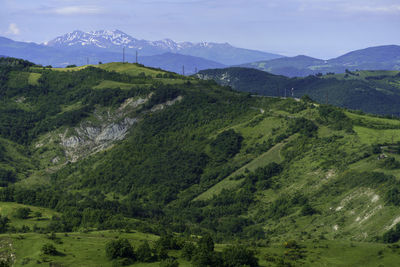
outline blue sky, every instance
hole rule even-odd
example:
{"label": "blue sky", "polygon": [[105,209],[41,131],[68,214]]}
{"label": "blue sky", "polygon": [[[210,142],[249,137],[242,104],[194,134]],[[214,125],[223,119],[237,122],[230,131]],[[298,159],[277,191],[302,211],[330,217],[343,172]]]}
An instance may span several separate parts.
{"label": "blue sky", "polygon": [[400,0],[0,0],[0,35],[16,40],[41,43],[68,32],[78,29],[86,31],[101,29],[119,29],[139,39],[154,40],[169,38],[179,41],[203,41],[228,42],[235,46],[266,51],[290,56],[304,54],[325,59],[337,56],[349,51],[376,45],[393,44],[400,45]]}

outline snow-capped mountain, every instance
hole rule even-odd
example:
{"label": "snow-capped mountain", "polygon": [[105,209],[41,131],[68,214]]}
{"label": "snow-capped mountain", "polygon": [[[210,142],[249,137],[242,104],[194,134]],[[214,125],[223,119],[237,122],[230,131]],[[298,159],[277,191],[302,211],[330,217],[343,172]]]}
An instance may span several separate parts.
{"label": "snow-capped mountain", "polygon": [[194,47],[203,48],[211,48],[217,46],[233,47],[227,43],[221,44],[204,42],[200,43],[182,42],[176,42],[170,39],[165,39],[157,41],[153,41],[139,40],[119,30],[102,30],[85,32],[77,30],[58,37],[51,41],[45,43],[45,45],[53,47],[89,47],[89,46],[101,48],[112,48],[124,46],[127,48],[141,50],[148,47],[159,48],[167,50],[170,52],[178,52],[181,50]]}
{"label": "snow-capped mountain", "polygon": [[135,54],[137,50],[143,56],[147,56],[156,55],[168,52],[199,57],[219,62],[226,65],[240,64],[258,60],[267,60],[282,57],[282,56],[259,51],[237,48],[227,43],[215,43],[203,42],[199,43],[183,42],[176,42],[170,39],[155,41],[139,40],[119,30],[102,30],[86,32],[77,30],[56,38],[43,44],[50,47],[67,49],[104,49],[110,52],[120,52],[124,46],[127,54]]}

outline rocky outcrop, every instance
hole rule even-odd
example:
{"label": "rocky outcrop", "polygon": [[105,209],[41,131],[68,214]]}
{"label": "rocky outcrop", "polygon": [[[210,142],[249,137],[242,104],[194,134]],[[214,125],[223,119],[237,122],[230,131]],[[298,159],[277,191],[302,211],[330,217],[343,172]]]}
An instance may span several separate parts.
{"label": "rocky outcrop", "polygon": [[95,112],[94,117],[96,118],[95,122],[88,120],[81,122],[80,125],[71,129],[66,129],[64,133],[59,134],[61,142],[60,143],[64,149],[68,160],[74,162],[84,156],[104,150],[113,145],[116,141],[123,140],[128,133],[130,129],[139,119],[131,116],[132,111],[141,105],[147,102],[149,98],[148,97],[135,100],[131,98],[126,100],[116,111],[112,112],[109,111],[104,113],[99,112]]}
{"label": "rocky outcrop", "polygon": [[[112,112],[110,111],[102,112],[95,112],[94,117],[96,118],[95,122],[88,120],[81,122],[80,125],[71,129],[66,129],[63,133],[59,134],[60,143],[65,152],[66,158],[70,161],[75,162],[80,158],[106,149],[110,147],[116,142],[124,139],[132,127],[139,121],[139,117],[132,117],[133,111],[141,105],[146,103],[152,95],[150,95],[146,98],[140,98],[135,100],[131,98],[126,100],[119,108]],[[182,99],[182,95],[164,103],[156,105],[143,113],[152,112],[156,112],[174,104]]]}

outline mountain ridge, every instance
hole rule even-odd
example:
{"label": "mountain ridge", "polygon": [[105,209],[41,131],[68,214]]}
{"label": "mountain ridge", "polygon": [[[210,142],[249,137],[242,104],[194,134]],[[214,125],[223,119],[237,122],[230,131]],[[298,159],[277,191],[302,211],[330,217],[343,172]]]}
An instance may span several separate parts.
{"label": "mountain ridge", "polygon": [[308,57],[309,56],[300,56],[281,58],[265,61],[261,61],[239,65],[241,67],[246,67],[253,68],[273,73],[279,75],[284,75],[290,77],[302,77],[319,73],[327,73],[331,72],[340,73],[344,73],[347,69],[351,71],[358,70],[400,70],[400,46],[396,45],[383,45],[381,46],[370,47],[353,51],[332,59],[326,60]]}
{"label": "mountain ridge", "polygon": [[124,46],[128,53],[135,53],[137,49],[141,55],[148,56],[169,52],[201,57],[219,62],[226,65],[230,65],[250,62],[255,58],[263,59],[270,59],[283,57],[280,55],[249,49],[237,48],[227,43],[201,42],[197,43],[187,42],[176,42],[171,39],[165,39],[156,41],[140,40],[133,37],[119,30],[100,30],[85,32],[76,30],[71,33],[67,33],[52,40],[44,43],[44,45],[52,47],[77,49],[82,47],[89,48],[93,48],[108,49],[120,52]]}

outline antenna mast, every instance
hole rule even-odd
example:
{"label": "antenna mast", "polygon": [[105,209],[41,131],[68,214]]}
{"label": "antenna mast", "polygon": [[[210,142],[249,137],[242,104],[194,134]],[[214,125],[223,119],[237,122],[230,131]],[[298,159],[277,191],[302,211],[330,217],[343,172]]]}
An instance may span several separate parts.
{"label": "antenna mast", "polygon": [[123,62],[121,63],[125,63],[125,45],[123,48]]}
{"label": "antenna mast", "polygon": [[185,75],[185,69],[183,64],[182,69],[182,75]]}

